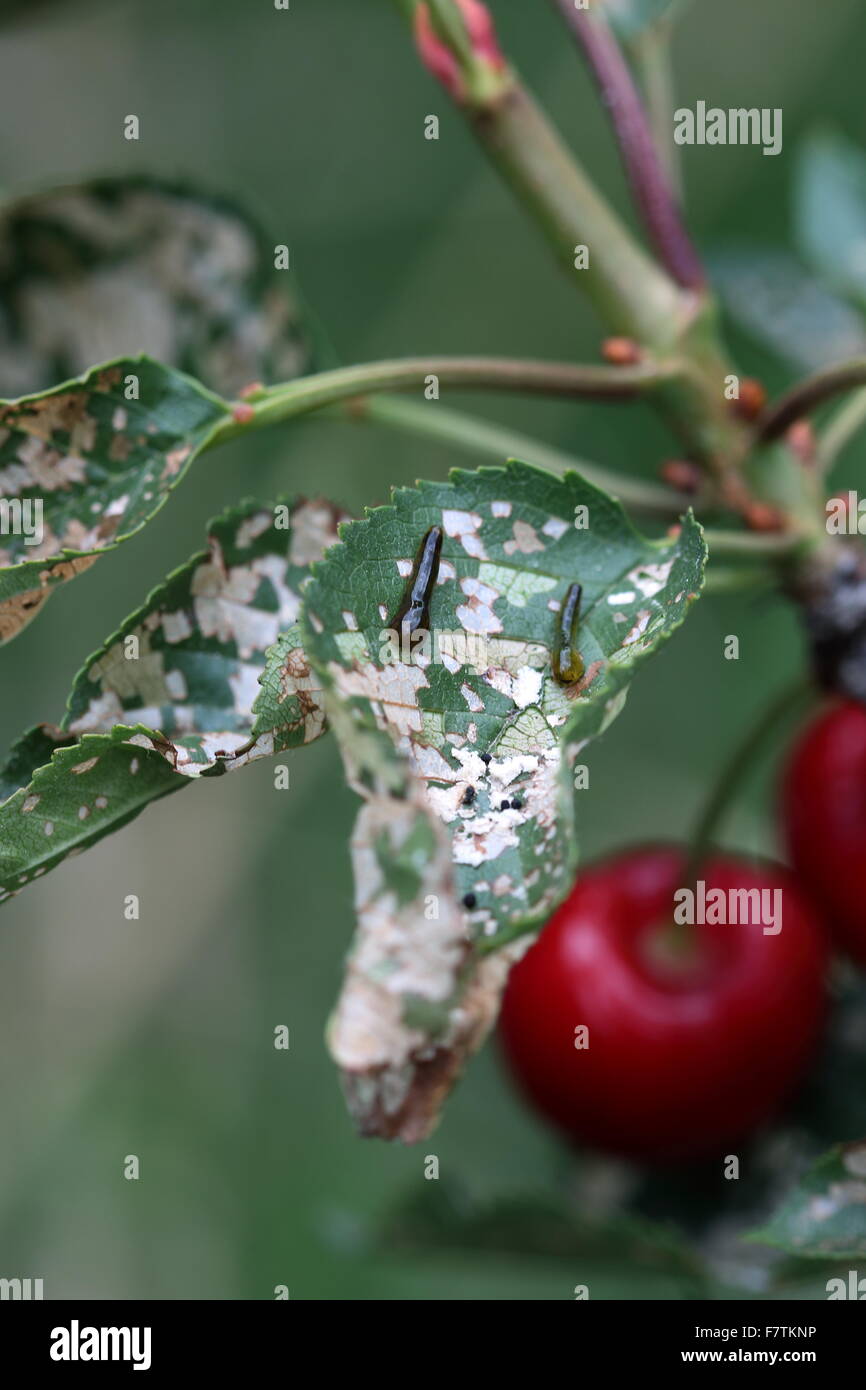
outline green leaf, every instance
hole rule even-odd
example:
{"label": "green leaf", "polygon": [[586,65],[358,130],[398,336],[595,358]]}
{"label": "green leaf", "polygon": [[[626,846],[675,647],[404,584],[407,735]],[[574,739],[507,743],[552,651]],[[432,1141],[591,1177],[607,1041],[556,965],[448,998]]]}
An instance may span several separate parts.
{"label": "green leaf", "polygon": [[799,370],[812,371],[830,363],[866,354],[866,328],[859,313],[814,278],[794,257],[771,248],[754,245],[732,245],[717,251],[710,259],[712,277],[733,320],[757,342]]}
{"label": "green leaf", "polygon": [[155,515],[228,412],[224,402],[182,374],[144,357],[122,360],[92,369],[87,375],[41,394],[0,403],[0,630],[0,642],[7,641],[35,616],[53,587],[86,569],[98,555],[134,535]]}
{"label": "green leaf", "polygon": [[150,802],[185,785],[186,779],[173,771],[149,729],[118,727],[108,735],[88,736],[76,744],[56,750],[49,764],[36,770],[29,784],[0,805],[0,903],[63,861],[70,853],[83,850],[130,821]]}
{"label": "green leaf", "polygon": [[866,1256],[866,1141],[834,1147],[817,1161],[767,1224],[750,1235],[750,1240],[771,1245],[802,1256],[825,1258],[831,1257],[856,1259]]}
{"label": "green leaf", "polygon": [[209,548],[175,571],[89,660],[75,679],[62,726],[43,725],[29,731],[13,748],[0,779],[0,839],[0,889],[9,895],[72,852],[86,847],[127,822],[154,798],[189,784],[191,778],[223,772],[316,739],[325,727],[317,683],[304,654],[297,618],[310,565],[335,541],[338,512],[323,502],[266,505],[249,500],[210,523]]}
{"label": "green leaf", "polygon": [[685,0],[603,0],[603,8],[611,26],[624,40],[631,40],[664,19],[672,19],[684,6]]}
{"label": "green leaf", "polygon": [[[326,711],[343,750],[350,781],[364,799],[352,845],[360,919],[346,985],[332,1025],[331,1045],[346,1074],[354,1111],[363,1129],[422,1137],[435,1114],[426,1104],[481,1039],[494,1018],[507,970],[570,887],[576,867],[572,766],[586,743],[618,714],[634,669],[677,628],[701,586],[705,551],[700,527],[688,516],[676,540],[648,542],[635,532],[617,503],[573,473],[561,478],[514,461],[505,468],[453,472],[450,480],[396,491],[393,503],[341,528],[341,544],[331,550],[306,591],[303,619],[307,653],[322,682]],[[433,524],[445,531],[439,574],[429,606],[434,642],[413,661],[395,660],[386,637],[403,599],[418,544]],[[586,675],[566,689],[551,677],[551,654],[561,605],[571,583],[584,585],[579,642]],[[437,1062],[422,1060],[433,1044],[442,1046]],[[469,912],[457,904],[472,893]]]}
{"label": "green leaf", "polygon": [[813,136],[800,148],[795,185],[795,225],[798,244],[804,257],[829,285],[861,306],[866,306],[866,154],[856,145],[837,133],[825,132]]}
{"label": "green leaf", "polygon": [[144,353],[188,372],[220,393],[233,396],[250,381],[285,381],[303,372],[310,351],[289,272],[274,269],[275,246],[252,220],[228,202],[180,185],[143,178],[104,178],[23,197],[0,206],[0,394],[28,394],[84,372],[92,363]]}
{"label": "green leaf", "polygon": [[35,770],[49,762],[56,748],[76,742],[74,736],[53,725],[41,724],[30,729],[16,741],[0,771],[0,804],[30,781]]}

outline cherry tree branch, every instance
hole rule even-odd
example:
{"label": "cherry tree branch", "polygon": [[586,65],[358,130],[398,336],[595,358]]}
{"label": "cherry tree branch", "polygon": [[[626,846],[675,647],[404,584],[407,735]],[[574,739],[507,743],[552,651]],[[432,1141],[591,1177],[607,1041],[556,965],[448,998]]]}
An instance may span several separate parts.
{"label": "cherry tree branch", "polygon": [[671,54],[671,24],[667,17],[662,17],[653,24],[649,24],[626,43],[626,50],[642,88],[647,115],[655,144],[670,185],[678,204],[682,205],[683,189],[679,150],[674,140],[674,81]]}
{"label": "cherry tree branch", "polygon": [[685,226],[674,189],[656,144],[641,97],[615,36],[605,21],[596,11],[575,8],[574,0],[554,0],[566,22],[583,49],[604,103],[609,111],[631,188],[649,236],[663,264],[680,286],[696,291],[704,287],[705,277],[701,264]]}
{"label": "cherry tree branch", "polygon": [[765,411],[756,423],[756,436],[758,441],[766,443],[779,438],[786,433],[789,427],[835,396],[853,388],[866,385],[866,358],[859,358],[822,369],[798,383]]}
{"label": "cherry tree branch", "polygon": [[[443,85],[495,165],[544,232],[557,257],[576,285],[585,292],[611,330],[657,348],[667,347],[676,336],[688,309],[677,285],[641,247],[586,174],[498,48],[489,10],[474,0],[440,0],[399,0],[400,8],[412,23],[416,48],[425,67]],[[456,2],[470,41],[471,59],[464,57],[463,47],[444,40],[446,11],[452,12]],[[581,246],[588,250],[587,263],[577,270],[576,253]]]}
{"label": "cherry tree branch", "polygon": [[422,391],[434,377],[438,386],[478,390],[501,390],[574,399],[627,400],[648,392],[673,379],[675,369],[646,363],[633,366],[576,366],[570,363],[476,357],[434,357],[386,360],[330,370],[257,391],[237,405],[211,436],[209,446],[253,429],[263,427],[349,399],[383,391],[414,389]]}

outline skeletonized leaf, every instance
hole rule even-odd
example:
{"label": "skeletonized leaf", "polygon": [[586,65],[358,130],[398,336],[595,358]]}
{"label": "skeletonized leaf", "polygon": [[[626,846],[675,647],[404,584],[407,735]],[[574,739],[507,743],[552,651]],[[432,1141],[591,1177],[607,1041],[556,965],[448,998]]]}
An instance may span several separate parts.
{"label": "skeletonized leaf", "polygon": [[6,894],[130,820],[149,800],[187,784],[195,776],[219,773],[316,739],[325,727],[317,683],[304,654],[297,618],[310,563],[335,541],[338,513],[325,502],[268,505],[250,501],[233,508],[210,525],[209,548],[175,571],[88,661],[75,680],[62,726],[41,725],[30,731],[14,746],[0,778],[0,837],[0,886]]}
{"label": "skeletonized leaf", "polygon": [[0,206],[0,394],[30,393],[85,371],[92,363],[143,352],[192,374],[220,393],[233,396],[248,382],[287,380],[304,371],[308,350],[288,272],[275,269],[275,249],[251,219],[227,202],[182,186],[140,178],[107,178],[33,194]]}
{"label": "skeletonized leaf", "polygon": [[802,145],[799,155],[795,188],[795,226],[799,246],[805,258],[830,285],[862,306],[866,305],[866,152],[839,134],[827,132],[815,135]]}
{"label": "skeletonized leaf", "polygon": [[812,276],[794,257],[769,247],[739,245],[720,249],[710,260],[714,281],[720,290],[724,304],[734,320],[756,341],[799,369],[810,371],[835,361],[843,361],[866,353],[866,328],[861,315]]}
{"label": "skeletonized leaf", "polygon": [[813,1257],[861,1258],[866,1256],[866,1141],[838,1146],[822,1156],[809,1171],[766,1226],[752,1233],[750,1240],[775,1246],[796,1254]]}
{"label": "skeletonized leaf", "polygon": [[0,403],[0,642],[7,641],[35,616],[53,586],[66,581],[89,566],[99,554],[137,533],[160,508],[226,414],[226,404],[189,378],[147,358],[131,358],[94,368],[85,376],[38,395]]}
{"label": "skeletonized leaf", "polygon": [[267,505],[249,501],[233,507],[209,526],[209,548],[172,573],[87,663],[75,679],[62,728],[77,737],[123,724],[142,724],[159,731],[172,750],[175,769],[194,776],[223,764],[279,751],[310,741],[322,731],[323,721],[315,681],[307,666],[296,625],[310,562],[336,541],[339,514],[325,502]]}
{"label": "skeletonized leaf", "polygon": [[[331,1032],[332,1048],[346,1075],[355,1116],[366,1131],[420,1138],[434,1121],[442,1093],[492,1023],[508,968],[571,885],[576,863],[572,766],[584,744],[616,717],[634,669],[679,625],[701,586],[704,550],[700,529],[690,516],[673,541],[647,542],[634,531],[618,504],[574,474],[559,478],[519,462],[503,468],[453,472],[449,481],[396,491],[393,503],[345,527],[305,593],[303,622],[308,655],[322,682],[326,711],[340,743],[351,783],[364,799],[353,843],[359,928]],[[445,534],[429,608],[430,632],[415,650],[394,651],[393,628],[422,538],[434,524]],[[566,688],[552,679],[551,657],[563,602],[572,583],[584,586],[579,642],[586,675]]]}

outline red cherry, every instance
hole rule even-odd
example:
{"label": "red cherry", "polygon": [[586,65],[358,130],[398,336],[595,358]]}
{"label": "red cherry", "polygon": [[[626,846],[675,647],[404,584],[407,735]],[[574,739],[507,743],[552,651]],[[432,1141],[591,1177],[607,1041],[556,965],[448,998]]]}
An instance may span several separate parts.
{"label": "red cherry", "polygon": [[[782,930],[765,935],[766,916],[745,924],[685,926],[694,949],[677,961],[659,948],[669,939],[676,890],[684,886],[684,857],[678,849],[652,847],[629,851],[587,870],[511,975],[503,1004],[500,1035],[513,1072],[532,1104],[573,1139],[621,1154],[650,1161],[678,1161],[722,1152],[766,1119],[789,1093],[810,1059],[824,1016],[827,947],[818,921],[788,871],[773,865],[754,866],[732,857],[715,857],[700,870],[707,889],[781,889]],[[576,1029],[588,1028],[588,1047],[576,1047]]]}
{"label": "red cherry", "polygon": [[782,815],[789,852],[795,871],[809,892],[834,941],[866,966],[866,727],[866,709],[856,702],[833,704],[808,726],[796,744],[787,764],[782,786]]}

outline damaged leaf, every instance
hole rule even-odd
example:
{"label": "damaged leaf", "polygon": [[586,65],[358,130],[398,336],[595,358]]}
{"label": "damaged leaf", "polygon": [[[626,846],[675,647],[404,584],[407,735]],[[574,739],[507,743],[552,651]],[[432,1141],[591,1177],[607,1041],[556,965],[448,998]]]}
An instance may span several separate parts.
{"label": "damaged leaf", "polygon": [[[336,540],[337,511],[325,502],[267,505],[250,501],[239,505],[210,524],[209,548],[175,571],[90,659],[76,678],[61,726],[39,725],[16,743],[0,777],[0,822],[0,885],[8,895],[76,849],[83,848],[128,821],[154,797],[188,784],[190,778],[223,772],[316,739],[325,727],[317,683],[304,654],[297,619],[311,561]],[[31,829],[41,818],[51,826],[47,848]],[[168,770],[152,773],[153,756]],[[152,772],[140,780],[136,776],[145,766]]]}
{"label": "damaged leaf", "polygon": [[339,514],[326,502],[267,505],[249,501],[231,509],[209,525],[209,550],[192,558],[168,578],[87,663],[74,682],[62,728],[75,736],[105,731],[118,723],[147,725],[171,744],[176,770],[194,776],[224,764],[246,761],[311,741],[321,733],[323,722],[316,684],[304,657],[296,624],[311,557],[319,558],[336,539]]}
{"label": "damaged leaf", "polygon": [[247,383],[289,380],[307,368],[308,347],[289,273],[274,268],[275,248],[254,223],[231,204],[181,186],[144,179],[106,178],[26,196],[0,207],[0,395],[31,393],[84,372],[93,363],[142,352],[190,373],[221,394],[233,396]]}
{"label": "damaged leaf", "polygon": [[49,764],[36,769],[31,781],[0,806],[0,903],[74,853],[82,851],[129,822],[150,802],[187,784],[187,779],[175,772],[155,741],[152,730],[118,727],[108,734],[87,736],[78,743],[56,749]]}
{"label": "damaged leaf", "polygon": [[818,1160],[766,1226],[752,1233],[749,1239],[755,1242],[771,1245],[802,1256],[855,1259],[866,1257],[866,1141],[836,1146]]}
{"label": "damaged leaf", "polygon": [[[303,620],[307,652],[322,682],[326,711],[340,743],[351,783],[364,800],[352,842],[359,930],[331,1031],[331,1047],[346,1077],[353,1110],[363,1131],[419,1139],[432,1126],[440,1099],[493,1022],[508,969],[571,886],[576,865],[573,768],[584,745],[616,717],[634,669],[678,626],[701,586],[705,551],[700,529],[690,516],[675,540],[649,543],[635,532],[617,503],[573,473],[561,478],[514,461],[505,468],[453,472],[449,481],[396,491],[393,502],[346,526],[306,591]],[[419,543],[433,525],[444,532],[438,571],[429,602],[429,631],[398,634],[392,626],[411,585]],[[555,681],[550,663],[566,595],[575,582],[584,588],[577,642],[585,674],[569,687]]]}
{"label": "damaged leaf", "polygon": [[226,403],[183,375],[146,358],[130,358],[92,369],[86,376],[43,393],[0,404],[0,641],[12,639],[35,615],[54,587],[89,567],[98,555],[134,535],[155,515],[227,413]]}

